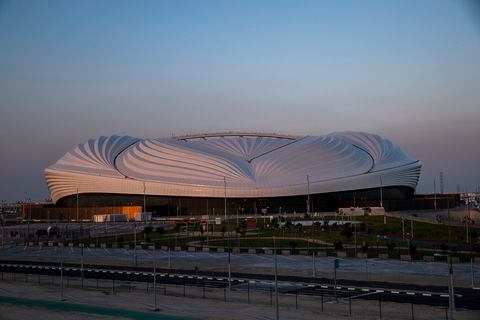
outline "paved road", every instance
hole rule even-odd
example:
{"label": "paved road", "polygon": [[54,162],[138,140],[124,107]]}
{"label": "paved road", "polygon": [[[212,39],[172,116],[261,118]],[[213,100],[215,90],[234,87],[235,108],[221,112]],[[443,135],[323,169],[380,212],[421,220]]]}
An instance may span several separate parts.
{"label": "paved road", "polygon": [[[124,264],[133,263],[136,255],[139,264],[151,264],[154,259],[160,267],[173,267],[190,265],[192,269],[196,266],[202,270],[216,270],[225,268],[228,260],[228,253],[215,253],[175,251],[132,249],[121,249],[83,248],[84,260],[95,261],[117,261]],[[339,273],[353,273],[371,275],[393,275],[429,277],[438,277],[439,282],[448,275],[448,265],[443,262],[412,262],[392,260],[344,258],[340,260],[340,266]],[[316,257],[314,262],[312,256],[291,256],[277,255],[278,265],[281,274],[293,274],[306,276],[313,275],[315,266],[317,276],[329,276],[333,273],[334,257]],[[62,251],[66,261],[79,262],[82,254],[82,248],[34,247],[17,246],[0,251],[3,259],[21,259],[59,261]],[[274,256],[261,254],[231,254],[232,268],[244,270],[272,270]],[[469,284],[473,270],[476,283],[480,284],[480,265],[473,265],[462,263],[455,263],[454,268],[455,279],[465,279]]]}

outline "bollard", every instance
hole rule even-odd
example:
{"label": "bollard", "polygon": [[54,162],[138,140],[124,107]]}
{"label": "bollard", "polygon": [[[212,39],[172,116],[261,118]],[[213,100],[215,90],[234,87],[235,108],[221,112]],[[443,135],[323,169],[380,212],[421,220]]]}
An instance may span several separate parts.
{"label": "bollard", "polygon": [[248,281],[247,284],[247,303],[250,303],[250,286]]}

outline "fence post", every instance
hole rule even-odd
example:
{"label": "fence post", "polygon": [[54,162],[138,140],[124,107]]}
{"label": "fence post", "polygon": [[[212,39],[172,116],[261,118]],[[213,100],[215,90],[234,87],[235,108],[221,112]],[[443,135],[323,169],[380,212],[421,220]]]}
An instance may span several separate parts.
{"label": "fence post", "polygon": [[298,287],[296,287],[295,296],[295,304],[297,310],[298,308]]}
{"label": "fence post", "polygon": [[448,318],[448,302],[449,301],[445,300],[445,319],[447,320]]}
{"label": "fence post", "polygon": [[270,285],[270,304],[272,307],[273,303],[272,288],[272,285]]}
{"label": "fence post", "polygon": [[164,294],[166,297],[167,293],[167,275],[165,275],[164,278]]}
{"label": "fence post", "polygon": [[226,299],[226,283],[225,282],[227,281],[224,280],[224,302],[228,301]]}
{"label": "fence post", "polygon": [[379,310],[379,314],[381,320],[382,317],[382,313],[381,298],[381,293],[378,294]]}
{"label": "fence post", "polygon": [[324,310],[324,302],[323,289],[321,289],[321,309],[323,313]]}
{"label": "fence post", "polygon": [[414,312],[413,301],[413,297],[411,297],[411,319],[414,320]]}
{"label": "fence post", "polygon": [[351,304],[351,293],[349,290],[349,298],[348,296],[349,302],[349,313],[350,317],[352,315]]}

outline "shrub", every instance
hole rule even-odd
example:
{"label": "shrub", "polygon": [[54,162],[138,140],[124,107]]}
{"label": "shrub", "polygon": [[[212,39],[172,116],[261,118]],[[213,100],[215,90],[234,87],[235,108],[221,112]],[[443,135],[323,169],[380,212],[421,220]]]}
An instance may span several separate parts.
{"label": "shrub", "polygon": [[343,247],[342,241],[338,240],[336,241],[333,242],[333,243],[336,250],[341,250]]}
{"label": "shrub", "polygon": [[353,235],[353,231],[350,225],[348,224],[347,224],[343,226],[341,234],[347,238],[347,239],[351,239],[351,238]]}

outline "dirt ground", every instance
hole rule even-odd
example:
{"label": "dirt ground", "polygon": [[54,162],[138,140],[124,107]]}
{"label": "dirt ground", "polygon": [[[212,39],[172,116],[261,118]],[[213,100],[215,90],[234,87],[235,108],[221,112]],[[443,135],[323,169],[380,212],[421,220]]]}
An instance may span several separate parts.
{"label": "dirt ground", "polygon": [[[65,289],[64,294],[65,302],[60,301],[60,289],[58,285],[29,283],[8,281],[0,281],[0,295],[4,296],[53,301],[57,303],[79,304],[117,309],[149,312],[153,315],[164,315],[179,316],[197,319],[230,319],[234,320],[247,319],[275,319],[275,306],[268,294],[252,293],[248,304],[244,291],[238,292],[233,291],[227,293],[227,299],[225,303],[223,289],[213,289],[209,288],[206,294],[207,299],[202,298],[202,288],[189,288],[184,298],[182,286],[167,286],[167,295],[164,295],[163,287],[157,288],[157,301],[158,313],[151,312],[155,305],[152,289],[147,293],[144,287],[139,285],[131,293],[123,285],[119,284],[117,291],[113,292],[107,287],[95,289],[95,283],[85,284],[89,289],[71,288]],[[331,298],[325,298],[324,308],[322,312],[320,297],[312,297],[304,296],[300,297],[296,304],[294,296],[280,296],[279,303],[279,309],[280,319],[353,319],[376,319],[380,317],[378,300],[352,299],[350,315],[348,299],[336,301]],[[33,308],[22,305],[16,305],[0,303],[0,319],[29,319],[34,318],[54,320],[59,319],[110,319],[111,317],[95,314],[63,312],[42,308]],[[412,308],[410,304],[387,302],[382,302],[381,309],[383,319],[412,319]],[[414,319],[445,319],[445,308],[419,305],[413,305]],[[456,310],[455,319],[475,320],[480,318],[480,311],[462,310]]]}

